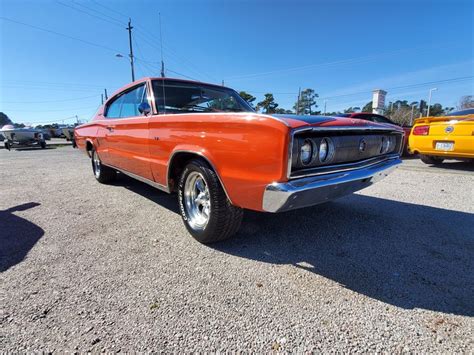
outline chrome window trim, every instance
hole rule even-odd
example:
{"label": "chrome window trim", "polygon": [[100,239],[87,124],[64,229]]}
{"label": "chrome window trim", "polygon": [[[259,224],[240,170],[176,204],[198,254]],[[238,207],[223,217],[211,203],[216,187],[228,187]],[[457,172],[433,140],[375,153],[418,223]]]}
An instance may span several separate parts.
{"label": "chrome window trim", "polygon": [[[383,132],[395,134],[399,134],[402,140],[399,151],[397,155],[399,155],[403,148],[403,143],[404,133],[389,127],[360,126],[333,126],[331,127],[302,127],[294,129],[290,131],[288,162],[287,167],[287,178],[288,180],[292,179],[291,175],[292,171],[293,149],[294,147],[295,135],[305,132],[313,132],[350,131],[360,131],[379,132]],[[337,170],[333,172],[342,171],[346,171],[360,168],[359,166],[354,168],[348,168],[341,170]],[[311,173],[313,174],[302,175],[297,177],[319,175],[324,173]],[[390,159],[390,156],[386,155],[385,158]],[[334,167],[343,165],[342,164],[338,164],[334,166]],[[374,157],[367,160],[370,160],[378,157]],[[354,163],[347,163],[350,164],[356,164]]]}
{"label": "chrome window trim", "polygon": [[[106,119],[113,120],[111,119],[116,119],[120,120],[123,119],[140,118],[147,117],[143,115],[136,116],[118,117],[108,117],[107,114],[109,108],[111,104],[112,104],[118,99],[122,96],[140,87],[140,86],[144,86],[144,91],[142,95],[142,101],[144,96],[147,92],[147,84],[146,82],[142,82],[121,92],[117,94],[108,100],[104,109],[103,116]],[[120,111],[121,113],[122,108],[121,106]]]}

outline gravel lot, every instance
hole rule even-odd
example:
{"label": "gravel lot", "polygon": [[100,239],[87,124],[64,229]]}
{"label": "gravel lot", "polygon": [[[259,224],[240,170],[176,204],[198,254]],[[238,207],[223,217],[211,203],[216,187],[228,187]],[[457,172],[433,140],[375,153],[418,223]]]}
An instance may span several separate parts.
{"label": "gravel lot", "polygon": [[474,295],[474,170],[472,165],[456,162],[430,168],[416,159],[409,159],[393,174],[378,184],[352,196],[312,208],[276,215],[246,212],[243,225],[238,235],[230,241],[211,246],[200,245],[188,235],[177,211],[176,198],[122,175],[114,185],[106,186],[95,182],[86,156],[69,146],[55,149],[11,151],[0,150],[0,351],[186,351],[199,350],[312,351],[380,351],[473,353]]}

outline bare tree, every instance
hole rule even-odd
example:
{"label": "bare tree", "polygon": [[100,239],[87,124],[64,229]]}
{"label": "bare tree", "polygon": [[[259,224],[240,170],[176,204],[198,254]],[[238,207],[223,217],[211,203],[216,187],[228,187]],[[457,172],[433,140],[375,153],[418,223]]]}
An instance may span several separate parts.
{"label": "bare tree", "polygon": [[474,108],[474,96],[472,95],[468,95],[461,97],[458,108],[461,110],[464,109]]}

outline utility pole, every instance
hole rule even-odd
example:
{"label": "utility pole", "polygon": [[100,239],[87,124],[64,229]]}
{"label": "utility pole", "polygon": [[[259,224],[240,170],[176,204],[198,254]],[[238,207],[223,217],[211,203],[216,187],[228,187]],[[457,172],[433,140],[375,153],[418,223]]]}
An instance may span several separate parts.
{"label": "utility pole", "polygon": [[324,100],[324,113],[322,114],[326,115],[326,112],[327,100]]}
{"label": "utility pole", "polygon": [[108,100],[107,89],[104,89],[105,96],[104,94],[105,100]]}
{"label": "utility pole", "polygon": [[126,29],[128,30],[129,36],[129,45],[130,53],[129,53],[131,68],[132,81],[135,81],[134,66],[133,45],[132,47],[132,31],[133,27],[131,25],[131,19],[129,18],[128,26]]}
{"label": "utility pole", "polygon": [[78,123],[79,125],[79,120],[77,115],[75,115],[77,125]]}
{"label": "utility pole", "polygon": [[161,77],[163,78],[165,77],[165,73],[163,55],[163,45],[162,28],[161,13],[159,13],[159,17],[160,33],[160,41],[161,59]]}

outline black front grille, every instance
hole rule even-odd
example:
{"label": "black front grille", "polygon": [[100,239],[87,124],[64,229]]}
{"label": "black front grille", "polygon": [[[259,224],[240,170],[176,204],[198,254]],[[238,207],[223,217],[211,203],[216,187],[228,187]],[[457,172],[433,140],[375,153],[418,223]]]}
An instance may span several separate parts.
{"label": "black front grille", "polygon": [[[391,156],[399,154],[403,141],[403,134],[400,132],[366,132],[362,133],[324,132],[315,132],[311,131],[295,135],[293,142],[292,158],[291,165],[291,176],[299,176],[304,175],[308,172],[327,171],[329,167],[346,166],[351,163],[361,166],[357,162],[367,162],[377,160],[386,156]],[[300,158],[300,148],[306,142],[311,142],[313,149],[313,153],[311,162],[304,165]],[[323,139],[332,143],[334,150],[327,160],[323,161],[319,160],[319,148]]]}

